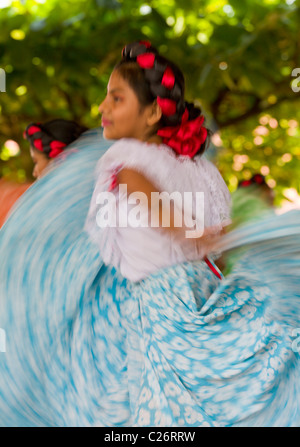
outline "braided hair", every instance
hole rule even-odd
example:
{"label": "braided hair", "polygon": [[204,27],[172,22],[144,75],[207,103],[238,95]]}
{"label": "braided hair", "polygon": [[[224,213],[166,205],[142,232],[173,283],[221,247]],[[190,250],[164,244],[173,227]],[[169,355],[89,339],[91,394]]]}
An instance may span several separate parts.
{"label": "braided hair", "polygon": [[[184,121],[190,123],[197,119],[200,126],[197,127],[200,132],[198,137],[196,154],[202,154],[205,150],[208,144],[208,130],[202,126],[204,119],[201,110],[192,103],[185,101],[185,82],[183,73],[176,64],[159,54],[156,48],[152,46],[150,42],[141,41],[129,44],[124,47],[122,53],[122,59],[115,67],[119,74],[125,79],[136,94],[139,101],[142,107],[152,104],[156,100],[162,111],[162,117],[156,129],[158,134],[165,137],[165,142],[171,146],[177,152],[182,154],[181,149],[177,150],[178,136],[176,144],[172,144],[172,139],[165,136],[171,134],[174,127],[181,126]],[[195,155],[195,150],[192,150],[193,156]],[[168,133],[163,129],[169,129]]]}
{"label": "braided hair", "polygon": [[27,126],[23,136],[28,140],[32,148],[41,152],[49,159],[52,159],[59,155],[66,147],[78,138],[81,134],[87,130],[87,128],[76,123],[77,122],[61,119],[54,119],[43,124],[41,123],[32,123]]}

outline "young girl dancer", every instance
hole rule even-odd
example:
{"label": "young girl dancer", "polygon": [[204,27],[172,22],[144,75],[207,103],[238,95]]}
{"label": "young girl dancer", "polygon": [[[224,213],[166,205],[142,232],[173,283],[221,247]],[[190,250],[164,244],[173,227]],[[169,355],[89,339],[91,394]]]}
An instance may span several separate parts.
{"label": "young girl dancer", "polygon": [[[78,139],[81,134],[88,129],[75,123],[77,122],[61,119],[56,119],[43,123],[33,123],[29,124],[24,132],[24,138],[30,142],[30,154],[34,164],[33,177],[40,178],[53,164],[53,160],[57,158],[61,153],[67,149],[69,144]],[[28,182],[24,184],[16,184],[0,179],[0,227],[2,226],[15,203],[32,184]]]}
{"label": "young girl dancer", "polygon": [[[230,196],[227,188],[217,169],[201,155],[207,146],[208,132],[204,125],[204,119],[200,110],[184,100],[184,78],[179,68],[161,56],[147,43],[135,43],[124,48],[122,61],[116,66],[109,80],[106,98],[99,107],[102,116],[103,134],[106,139],[120,140],[112,146],[99,163],[97,180],[86,227],[97,244],[104,262],[113,265],[120,270],[123,276],[131,280],[139,280],[163,267],[194,259],[201,259],[205,257],[206,247],[204,240],[184,239],[190,234],[184,224],[190,218],[200,229],[213,228],[215,232],[221,231],[229,221],[229,212]],[[123,221],[112,228],[109,224],[102,228],[98,226],[101,196],[107,190],[121,198],[116,213],[123,215]],[[127,194],[143,194],[150,209],[140,209],[140,220],[144,225],[134,222],[132,227],[125,213],[129,210],[126,195],[120,196],[119,184],[126,187]],[[174,225],[174,212],[184,208],[185,193],[190,193],[192,208],[183,210],[182,227]],[[179,199],[170,213],[169,222],[164,221],[171,207],[169,199],[176,191]],[[163,231],[153,228],[147,216],[156,214],[161,229],[164,220]],[[164,200],[154,204],[153,193],[164,192]],[[203,207],[199,213],[199,202],[203,197]],[[194,213],[198,206],[198,216]]]}
{"label": "young girl dancer", "polygon": [[[41,180],[40,186],[11,218],[0,237],[1,253],[6,253],[17,240],[25,241],[0,269],[0,327],[6,331],[7,349],[0,358],[0,420],[2,425],[71,426],[294,426],[299,425],[299,356],[296,331],[299,326],[299,213],[268,217],[230,233],[218,243],[217,250],[247,245],[247,251],[225,280],[207,257],[209,244],[206,238],[185,240],[185,228],[179,228],[171,221],[169,227],[135,226],[137,219],[128,220],[131,225],[122,225],[131,216],[130,193],[142,193],[149,199],[148,206],[153,206],[151,192],[204,192],[204,227],[221,231],[228,219],[228,192],[217,170],[202,155],[207,135],[200,112],[184,101],[183,77],[174,65],[158,55],[147,41],[124,47],[122,61],[111,74],[106,98],[100,107],[105,137],[117,140],[104,154],[96,168],[94,193],[87,179],[93,167],[98,147],[80,152],[69,158],[67,173],[63,163]],[[103,225],[103,197],[114,197],[118,218],[115,225]],[[20,218],[31,206],[38,206],[20,225]],[[158,221],[162,224],[164,208],[158,209]]]}
{"label": "young girl dancer", "polygon": [[32,123],[28,125],[24,133],[24,137],[30,142],[30,153],[34,164],[33,177],[40,178],[50,165],[52,161],[62,153],[74,141],[84,132],[88,130],[86,127],[80,125],[73,121],[61,119],[56,119],[43,123]]}

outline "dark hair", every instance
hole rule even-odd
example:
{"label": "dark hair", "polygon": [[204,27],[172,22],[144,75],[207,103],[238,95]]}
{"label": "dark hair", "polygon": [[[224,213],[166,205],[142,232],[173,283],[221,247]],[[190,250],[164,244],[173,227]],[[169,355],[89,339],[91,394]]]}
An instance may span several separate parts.
{"label": "dark hair", "polygon": [[50,159],[55,157],[70,144],[74,141],[84,132],[89,128],[80,125],[73,121],[62,119],[55,119],[44,123],[32,123],[28,125],[24,133],[24,138],[28,140],[33,149],[37,150],[45,154],[46,157]]}
{"label": "dark hair", "polygon": [[[182,118],[186,108],[188,112],[188,121],[193,120],[202,114],[201,109],[193,104],[185,101],[185,80],[182,72],[177,65],[167,59],[158,53],[157,49],[148,42],[134,42],[124,47],[122,54],[122,60],[114,67],[125,81],[126,80],[135,93],[142,107],[150,104],[158,98],[170,100],[174,105],[174,113],[166,115],[164,113],[158,125],[158,129],[170,126],[176,126],[181,124]],[[166,68],[170,69],[174,76],[174,83],[171,88],[164,85],[162,81]],[[138,62],[140,55],[149,54],[153,56],[153,64],[144,68]],[[208,137],[201,146],[198,154],[204,152],[208,144]]]}
{"label": "dark hair", "polygon": [[241,180],[238,185],[239,188],[242,188],[254,185],[262,186],[270,189],[269,185],[266,182],[265,178],[262,174],[258,173],[256,173],[248,180]]}

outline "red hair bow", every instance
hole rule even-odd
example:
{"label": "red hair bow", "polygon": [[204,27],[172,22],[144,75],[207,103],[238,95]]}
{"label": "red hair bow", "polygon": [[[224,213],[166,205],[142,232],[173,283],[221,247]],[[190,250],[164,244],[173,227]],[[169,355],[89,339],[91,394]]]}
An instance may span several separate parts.
{"label": "red hair bow", "polygon": [[202,115],[193,120],[188,121],[188,113],[187,108],[183,115],[181,124],[175,127],[166,127],[159,130],[157,134],[163,138],[163,143],[171,147],[177,154],[190,157],[190,158],[194,157],[199,150],[202,145],[205,141],[207,137],[207,129],[203,125],[204,120],[204,116]]}
{"label": "red hair bow", "polygon": [[175,77],[173,71],[170,67],[167,67],[165,71],[164,72],[161,83],[164,86],[168,89],[170,90],[174,87],[175,81]]}
{"label": "red hair bow", "polygon": [[252,182],[250,181],[252,180],[245,180],[241,182],[240,185],[242,187],[250,186]]}
{"label": "red hair bow", "polygon": [[31,125],[27,130],[28,135],[31,136],[36,133],[38,132],[42,132],[41,131],[40,127],[39,127],[35,125]]}
{"label": "red hair bow", "polygon": [[41,138],[37,138],[39,139],[35,139],[33,142],[34,145],[37,150],[42,151],[43,151],[43,146]]}
{"label": "red hair bow", "polygon": [[50,150],[49,156],[50,158],[54,158],[60,154],[62,151],[63,153],[63,148],[67,146],[65,143],[58,141],[55,140],[50,143],[51,152]]}
{"label": "red hair bow", "polygon": [[152,69],[155,61],[155,54],[150,52],[147,53],[144,53],[137,56],[136,60],[139,66],[143,69]]}
{"label": "red hair bow", "polygon": [[177,105],[175,101],[168,98],[162,98],[158,96],[157,98],[157,102],[160,107],[162,111],[162,114],[166,116],[170,116],[175,114],[177,109]]}
{"label": "red hair bow", "polygon": [[143,41],[138,42],[143,45],[147,48],[150,48],[151,46],[151,42],[150,41],[146,41],[142,40]]}

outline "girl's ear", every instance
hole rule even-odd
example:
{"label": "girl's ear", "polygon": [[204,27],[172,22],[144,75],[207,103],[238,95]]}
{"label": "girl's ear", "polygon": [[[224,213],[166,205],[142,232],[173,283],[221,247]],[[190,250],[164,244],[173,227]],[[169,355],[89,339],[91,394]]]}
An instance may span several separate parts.
{"label": "girl's ear", "polygon": [[150,110],[149,108],[149,113],[147,121],[147,124],[151,127],[156,125],[160,120],[162,116],[162,111],[156,100],[155,100],[151,106]]}

